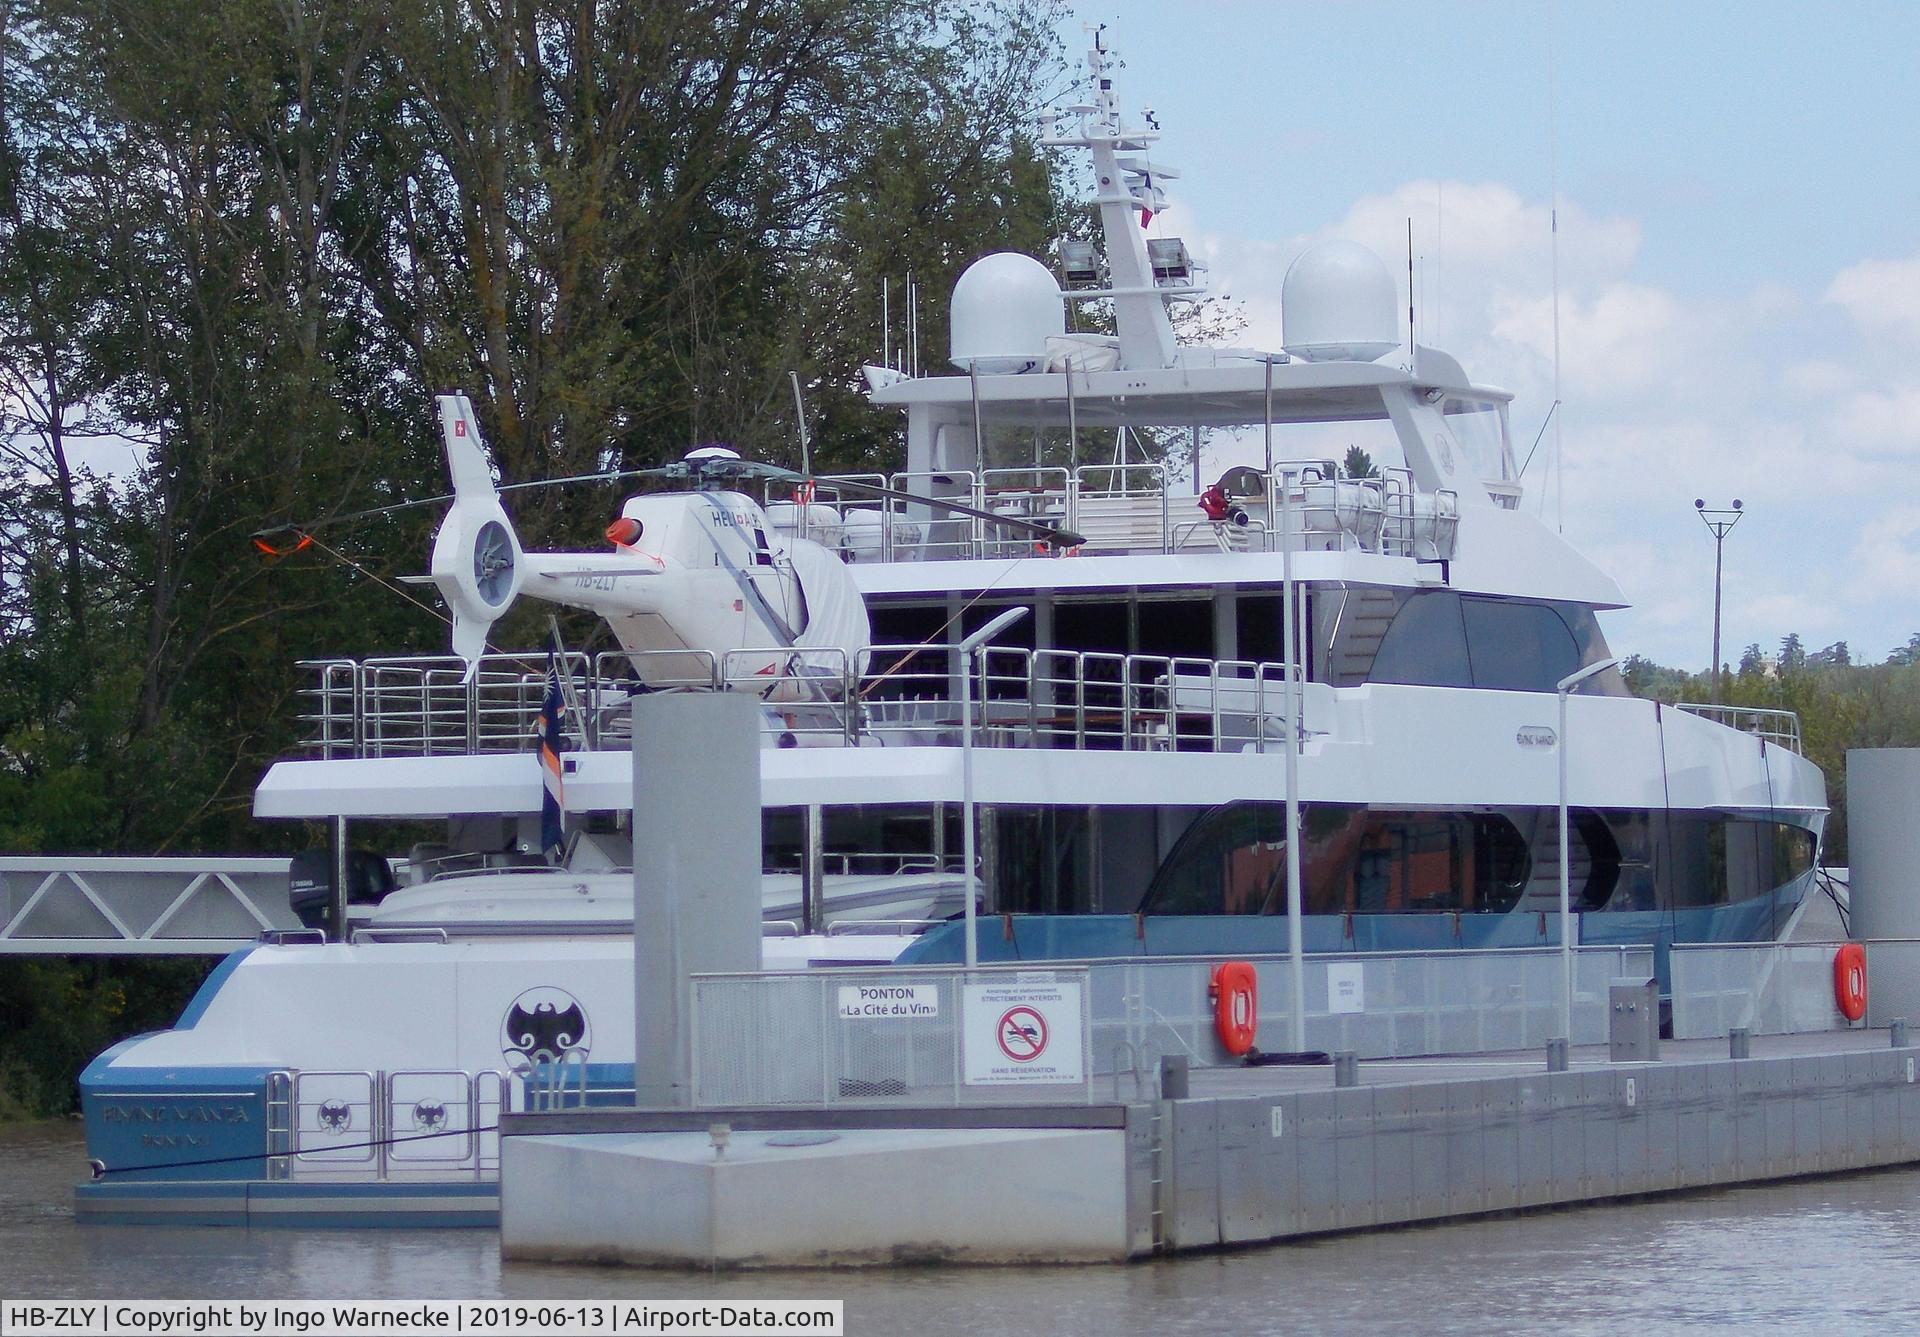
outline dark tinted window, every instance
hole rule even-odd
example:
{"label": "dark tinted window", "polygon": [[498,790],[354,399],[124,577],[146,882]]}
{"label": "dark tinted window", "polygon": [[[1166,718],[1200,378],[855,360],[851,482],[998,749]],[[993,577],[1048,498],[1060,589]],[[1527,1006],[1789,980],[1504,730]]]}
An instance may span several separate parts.
{"label": "dark tinted window", "polygon": [[1530,873],[1531,859],[1523,838],[1507,817],[1493,814],[1378,812],[1371,814],[1362,833],[1347,904],[1328,908],[1366,913],[1418,911],[1505,911],[1518,901]]}
{"label": "dark tinted window", "polygon": [[1580,667],[1580,653],[1571,630],[1553,606],[1468,597],[1460,600],[1474,685],[1480,688],[1532,691],[1554,691],[1558,683]]}
{"label": "dark tinted window", "polygon": [[1284,904],[1285,868],[1285,809],[1273,804],[1235,804],[1212,810],[1201,818],[1172,851],[1149,890],[1144,904],[1152,913],[1186,915],[1228,913],[1260,913],[1277,888]]}
{"label": "dark tinted window", "polygon": [[[1515,905],[1531,874],[1527,841],[1504,815],[1375,811],[1353,806],[1313,804],[1302,812],[1302,875],[1304,910],[1310,914],[1377,913],[1436,911],[1503,911]],[[1243,803],[1212,809],[1191,827],[1158,871],[1141,908],[1152,914],[1285,914],[1286,904],[1286,848],[1283,804]]]}
{"label": "dark tinted window", "polygon": [[1816,846],[1811,832],[1782,823],[1705,814],[1674,812],[1666,817],[1672,864],[1671,903],[1680,908],[1734,903],[1759,897],[1804,875],[1813,865]]}
{"label": "dark tinted window", "polygon": [[1465,687],[1473,685],[1459,595],[1444,591],[1431,591],[1413,595],[1396,615],[1381,642],[1367,678],[1375,682],[1408,685]]}
{"label": "dark tinted window", "polygon": [[1082,652],[1126,653],[1129,649],[1129,625],[1128,608],[1124,603],[1109,601],[1062,600],[1055,607],[1052,643],[1055,648]]}
{"label": "dark tinted window", "polygon": [[1133,649],[1135,653],[1159,657],[1214,658],[1214,607],[1211,599],[1155,599],[1139,601]]}
{"label": "dark tinted window", "polygon": [[1281,598],[1273,595],[1255,595],[1241,592],[1236,603],[1236,621],[1237,659],[1258,662],[1282,662],[1282,647]]}

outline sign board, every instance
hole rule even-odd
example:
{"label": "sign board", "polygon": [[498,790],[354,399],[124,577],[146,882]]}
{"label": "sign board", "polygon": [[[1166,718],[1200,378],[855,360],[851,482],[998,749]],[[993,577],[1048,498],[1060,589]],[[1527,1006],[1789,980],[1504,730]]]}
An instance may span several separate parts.
{"label": "sign board", "polygon": [[838,1016],[844,1020],[912,1018],[937,1018],[939,1014],[939,988],[934,984],[876,985],[841,986],[838,991]]}
{"label": "sign board", "polygon": [[1362,962],[1329,962],[1327,966],[1328,1010],[1329,1014],[1354,1014],[1364,1012],[1364,967]]}
{"label": "sign board", "polygon": [[963,1043],[964,1081],[970,1085],[1046,1083],[1081,1083],[1086,1080],[1082,1023],[1082,984],[1012,982],[964,986]]}

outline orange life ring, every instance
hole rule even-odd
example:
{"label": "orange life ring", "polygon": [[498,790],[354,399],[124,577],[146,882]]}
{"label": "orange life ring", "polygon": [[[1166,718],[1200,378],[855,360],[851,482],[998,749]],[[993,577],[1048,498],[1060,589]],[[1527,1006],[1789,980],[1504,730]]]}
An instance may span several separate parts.
{"label": "orange life ring", "polygon": [[1257,1027],[1257,977],[1253,965],[1243,961],[1226,961],[1215,967],[1210,978],[1210,995],[1213,1001],[1216,1033],[1229,1054],[1238,1057],[1246,1054],[1253,1048]]}
{"label": "orange life ring", "polygon": [[1867,1001],[1866,956],[1863,946],[1858,943],[1846,943],[1839,948],[1834,957],[1834,987],[1837,1006],[1848,1021],[1859,1021],[1865,1016]]}

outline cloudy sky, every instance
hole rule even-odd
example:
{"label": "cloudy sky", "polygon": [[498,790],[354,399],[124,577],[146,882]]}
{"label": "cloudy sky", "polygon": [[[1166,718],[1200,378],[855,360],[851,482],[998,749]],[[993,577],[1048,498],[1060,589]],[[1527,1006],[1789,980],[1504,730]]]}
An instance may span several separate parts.
{"label": "cloudy sky", "polygon": [[[1877,660],[1920,628],[1920,31],[1920,3],[1448,3],[1075,0],[1082,20],[1105,22],[1123,108],[1153,107],[1165,134],[1154,156],[1183,170],[1157,231],[1183,236],[1211,266],[1210,286],[1243,304],[1247,343],[1279,345],[1279,288],[1288,263],[1308,241],[1344,235],[1382,251],[1404,282],[1406,219],[1413,218],[1423,341],[1454,351],[1476,379],[1515,391],[1512,430],[1523,457],[1552,403],[1552,296],[1549,211],[1557,155],[1565,534],[1620,579],[1634,608],[1607,618],[1615,650],[1700,669],[1710,657],[1713,546],[1692,505],[1743,499],[1748,514],[1728,539],[1723,658],[1797,631],[1811,650],[1845,639],[1857,660]],[[1525,482],[1556,488],[1544,445]]]}

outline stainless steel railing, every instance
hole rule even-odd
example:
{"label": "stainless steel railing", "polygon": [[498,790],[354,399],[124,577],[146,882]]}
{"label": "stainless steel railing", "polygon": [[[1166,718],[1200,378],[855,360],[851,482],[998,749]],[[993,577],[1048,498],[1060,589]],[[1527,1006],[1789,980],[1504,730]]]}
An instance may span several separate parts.
{"label": "stainless steel railing", "polygon": [[934,504],[865,495],[856,485],[879,485],[1016,519],[1070,530],[1083,536],[1082,554],[1172,552],[1221,546],[1231,551],[1354,550],[1437,561],[1453,557],[1459,514],[1456,492],[1418,493],[1409,469],[1391,465],[1359,478],[1345,476],[1337,461],[1279,462],[1259,477],[1259,492],[1235,498],[1249,517],[1246,525],[1233,524],[1216,540],[1206,520],[1193,517],[1194,498],[1173,494],[1174,480],[1164,465],[1151,463],[1044,466],[823,476],[811,483],[774,485],[768,495],[775,526],[833,548],[851,563],[1019,557],[1035,551],[1027,533],[943,510]]}
{"label": "stainless steel railing", "polygon": [[1780,709],[1682,702],[1675,705],[1677,709],[1755,736],[1804,756],[1800,722],[1796,712]]}
{"label": "stainless steel railing", "polygon": [[[947,645],[896,645],[862,651],[747,649],[716,656],[681,651],[565,657],[580,710],[569,712],[566,730],[575,748],[617,746],[628,734],[630,700],[644,690],[705,690],[767,683],[749,666],[783,658],[790,669],[761,702],[767,747],[855,746],[866,740],[903,744],[957,744],[967,729],[980,746],[1081,750],[1265,751],[1286,738],[1287,665],[1269,662],[987,647],[964,670],[957,652]],[[523,752],[531,749],[546,688],[545,672],[528,672],[529,655],[485,656],[471,684],[462,684],[466,666],[457,658],[306,661],[314,680],[302,693],[302,754],[323,758],[425,756]],[[971,714],[962,720],[960,672],[974,673]]]}

